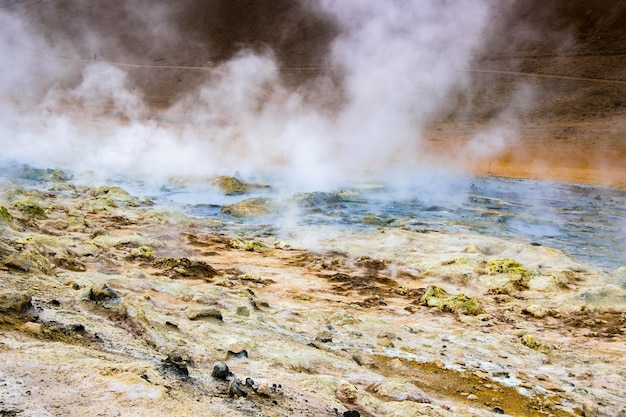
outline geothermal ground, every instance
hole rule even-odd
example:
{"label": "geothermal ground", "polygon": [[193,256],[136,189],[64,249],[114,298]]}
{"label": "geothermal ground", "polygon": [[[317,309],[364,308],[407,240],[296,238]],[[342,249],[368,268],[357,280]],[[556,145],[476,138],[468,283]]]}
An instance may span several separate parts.
{"label": "geothermal ground", "polygon": [[[399,416],[626,416],[626,277],[623,240],[626,179],[626,46],[624,2],[516,1],[499,11],[492,1],[481,13],[453,1],[430,16],[428,7],[412,10],[422,24],[403,19],[402,2],[388,2],[392,22],[376,20],[385,13],[362,14],[362,21],[390,36],[382,43],[341,11],[341,2],[314,2],[182,1],[100,1],[0,1],[0,149],[0,416]],[[370,177],[344,189],[327,180],[324,188],[281,188],[293,178],[255,176],[248,158],[269,161],[293,165],[302,180],[337,177],[347,167],[402,163],[422,174],[401,178],[429,186],[396,201],[387,189],[399,185]],[[347,134],[368,138],[380,115],[383,129],[375,139],[337,148],[339,165],[325,164]],[[310,128],[328,145],[294,150]],[[475,184],[494,180],[500,195],[481,194]],[[472,185],[468,190],[440,177],[451,172]],[[423,59],[403,59],[419,46],[426,51]],[[481,45],[454,46],[481,33]],[[533,179],[514,186],[498,177]],[[364,204],[382,195],[388,200],[377,206]],[[562,187],[576,191],[563,201]],[[446,198],[474,204],[448,205]]]}
{"label": "geothermal ground", "polygon": [[[336,416],[489,416],[497,414],[516,416],[617,416],[626,413],[624,346],[626,317],[623,267],[609,274],[554,249],[466,232],[417,231],[391,219],[366,214],[356,226],[342,229],[313,223],[288,233],[275,232],[262,218],[286,207],[262,198],[246,198],[221,208],[221,214],[202,220],[165,209],[162,200],[133,196],[116,186],[83,186],[61,171],[19,168],[12,171],[17,178],[3,184],[1,202],[0,325],[2,329],[0,373],[0,411],[6,416],[119,415],[156,416]],[[314,213],[355,195],[343,193],[298,194],[285,200]],[[256,187],[235,178],[192,179],[214,191],[239,194]],[[188,179],[178,179],[171,186],[182,187]]]}

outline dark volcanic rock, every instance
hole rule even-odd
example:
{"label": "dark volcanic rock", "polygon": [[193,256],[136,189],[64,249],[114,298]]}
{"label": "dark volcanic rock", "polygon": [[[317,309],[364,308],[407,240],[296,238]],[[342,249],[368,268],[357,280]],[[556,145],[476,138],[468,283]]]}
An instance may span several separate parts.
{"label": "dark volcanic rock", "polygon": [[215,378],[224,380],[232,374],[229,369],[226,363],[222,362],[220,362],[215,364],[213,368],[212,375]]}
{"label": "dark volcanic rock", "polygon": [[188,364],[192,363],[194,361],[189,356],[175,351],[168,354],[166,358],[162,362],[165,368],[172,371],[180,376],[185,378],[189,376]]}

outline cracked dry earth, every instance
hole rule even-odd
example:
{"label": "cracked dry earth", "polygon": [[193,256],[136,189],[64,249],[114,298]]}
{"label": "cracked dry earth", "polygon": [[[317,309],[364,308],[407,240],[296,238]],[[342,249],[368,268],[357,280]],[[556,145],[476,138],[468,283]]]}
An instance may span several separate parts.
{"label": "cracked dry earth", "polygon": [[[148,199],[135,197],[118,188],[78,186],[62,183],[38,183],[28,189],[4,182],[0,202],[0,416],[466,416],[626,416],[625,290],[610,276],[554,250],[473,234],[420,233],[396,227],[338,231],[310,225],[284,237],[238,233],[215,221],[203,221],[157,208]],[[316,250],[306,249],[302,236],[317,235]],[[219,376],[214,370],[225,362],[230,372]]]}

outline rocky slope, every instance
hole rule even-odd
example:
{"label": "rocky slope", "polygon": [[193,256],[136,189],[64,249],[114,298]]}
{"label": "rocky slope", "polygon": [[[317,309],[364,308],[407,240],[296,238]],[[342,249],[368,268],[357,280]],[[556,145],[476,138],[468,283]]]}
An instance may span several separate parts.
{"label": "rocky slope", "polygon": [[[72,183],[62,171],[26,169],[19,183],[5,181],[1,187],[0,296],[0,416],[124,415],[129,416],[335,416],[494,416],[626,416],[625,379],[626,290],[619,286],[621,269],[609,276],[552,249],[466,233],[418,233],[397,225],[337,232],[318,225],[299,229],[297,234],[282,236],[269,232],[249,233],[215,220],[199,220],[155,206],[150,199],[133,196],[115,186],[85,186]],[[316,237],[315,251],[309,239]]]}

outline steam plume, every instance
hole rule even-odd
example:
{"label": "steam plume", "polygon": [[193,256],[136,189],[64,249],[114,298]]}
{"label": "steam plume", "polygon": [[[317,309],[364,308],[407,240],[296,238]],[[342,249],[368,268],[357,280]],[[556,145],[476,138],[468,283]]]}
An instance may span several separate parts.
{"label": "steam plume", "polygon": [[[493,10],[486,1],[358,2],[323,0],[297,9],[322,18],[332,34],[318,58],[329,70],[303,84],[285,82],[285,51],[272,49],[272,45],[243,45],[215,70],[203,69],[201,64],[181,65],[191,71],[203,70],[203,81],[186,89],[167,109],[155,113],[146,104],[145,91],[135,85],[134,67],[122,64],[146,65],[146,58],[136,59],[136,35],[125,44],[118,39],[109,43],[101,31],[76,23],[62,36],[27,20],[28,10],[1,11],[0,48],[3,75],[0,88],[6,110],[0,118],[0,141],[4,159],[44,166],[52,165],[155,177],[155,166],[160,177],[178,174],[254,173],[261,172],[278,173],[307,186],[321,188],[347,180],[379,176],[391,171],[415,170],[428,163],[422,155],[422,133],[427,123],[444,107],[451,91],[464,85],[466,74],[458,70],[466,67],[481,42],[481,36]],[[147,53],[154,57],[157,41],[178,47],[183,42],[175,22],[181,11],[172,6],[132,8],[125,1],[119,12],[144,29],[141,33]],[[160,63],[161,57],[147,63],[165,72],[181,67],[180,63]],[[210,40],[205,57],[224,57]],[[482,155],[489,146],[479,149],[485,138],[484,134],[471,152]],[[208,60],[196,56],[191,61]],[[333,103],[331,108],[318,103]],[[499,127],[490,130],[499,135]]]}

